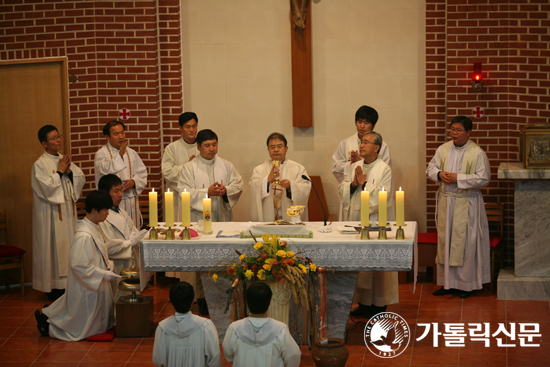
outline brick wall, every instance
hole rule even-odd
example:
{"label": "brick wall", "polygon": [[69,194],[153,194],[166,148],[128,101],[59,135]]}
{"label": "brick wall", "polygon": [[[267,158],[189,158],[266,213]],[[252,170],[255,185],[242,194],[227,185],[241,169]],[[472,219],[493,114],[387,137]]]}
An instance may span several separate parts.
{"label": "brick wall", "polygon": [[161,188],[161,142],[165,145],[178,137],[177,120],[182,108],[180,0],[110,1],[76,1],[4,0],[0,10],[0,60],[6,60],[60,56],[68,56],[69,74],[78,75],[79,81],[69,85],[71,152],[73,159],[83,170],[87,177],[86,192],[94,188],[93,160],[95,153],[105,141],[101,132],[103,126],[107,121],[118,118],[118,111],[123,108],[131,110],[131,117],[126,123],[130,146],[137,151],[148,168],[149,178],[148,187]]}
{"label": "brick wall", "polygon": [[[445,135],[445,107],[447,107],[447,123],[456,115],[466,115],[473,119],[474,127],[472,137],[486,152],[490,160],[492,173],[490,186],[483,190],[485,202],[500,202],[505,204],[506,256],[506,265],[511,266],[513,259],[513,181],[497,180],[497,170],[500,162],[519,161],[519,138],[521,130],[536,123],[548,122],[550,108],[550,6],[548,0],[501,1],[495,0],[426,0],[426,104],[427,144],[426,161],[429,162],[437,147],[448,139]],[[427,180],[428,229],[434,231],[435,194],[438,187]],[[483,92],[475,93],[470,86],[475,61],[482,63],[484,82]],[[476,105],[485,109],[485,115],[480,119],[474,119],[471,111]]]}

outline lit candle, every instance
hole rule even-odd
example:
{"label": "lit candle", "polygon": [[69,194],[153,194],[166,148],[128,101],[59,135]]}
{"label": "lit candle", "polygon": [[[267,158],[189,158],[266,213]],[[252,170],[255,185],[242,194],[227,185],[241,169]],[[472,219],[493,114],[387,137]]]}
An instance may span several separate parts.
{"label": "lit candle", "polygon": [[149,194],[149,226],[154,228],[158,226],[158,193],[154,191],[154,187],[151,192]]}
{"label": "lit candle", "polygon": [[404,191],[402,191],[400,186],[400,190],[396,192],[396,225],[399,226],[404,226]]}
{"label": "lit candle", "polygon": [[165,194],[165,214],[166,226],[169,227],[173,227],[174,225],[174,208],[173,197],[173,193],[172,191],[171,193],[169,188],[168,190]]}
{"label": "lit candle", "polygon": [[384,191],[384,190],[383,186],[382,189],[379,193],[379,208],[378,212],[379,225],[380,227],[384,226],[385,228],[387,221],[387,191]]}
{"label": "lit candle", "polygon": [[182,191],[182,226],[187,227],[191,226],[190,225],[190,193],[186,191],[186,189],[185,188],[183,193]]}
{"label": "lit candle", "polygon": [[369,204],[369,191],[367,191],[365,186],[365,190],[361,191],[361,226],[366,227],[364,226],[369,226],[370,209]]}
{"label": "lit candle", "polygon": [[211,206],[211,199],[209,199],[207,194],[206,196],[203,200],[203,233],[208,233],[212,232],[212,227]]}

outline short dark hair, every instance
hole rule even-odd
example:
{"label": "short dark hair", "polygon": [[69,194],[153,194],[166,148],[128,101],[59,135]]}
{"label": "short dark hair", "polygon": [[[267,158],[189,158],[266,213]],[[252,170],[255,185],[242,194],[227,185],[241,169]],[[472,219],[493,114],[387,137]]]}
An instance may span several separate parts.
{"label": "short dark hair", "polygon": [[363,119],[372,124],[374,129],[379,117],[377,111],[373,108],[369,106],[363,105],[356,111],[355,118],[355,122],[356,122],[361,119]]}
{"label": "short dark hair", "polygon": [[185,282],[180,282],[171,287],[169,294],[170,301],[173,306],[178,313],[187,313],[189,310],[194,299],[194,289],[189,283]]}
{"label": "short dark hair", "polygon": [[251,312],[255,314],[262,314],[268,311],[272,296],[272,291],[270,287],[264,282],[256,282],[249,286],[246,292],[247,304]]}
{"label": "short dark hair", "polygon": [[113,204],[112,198],[108,192],[101,190],[96,190],[91,192],[90,192],[86,198],[85,203],[85,208],[87,213],[91,213],[94,208],[98,212],[103,209],[108,209],[112,208]]}
{"label": "short dark hair", "polygon": [[198,123],[198,119],[197,115],[193,112],[185,112],[179,116],[179,126],[182,127],[183,127],[184,124],[193,119]]}
{"label": "short dark hair", "polygon": [[56,127],[52,125],[46,125],[39,129],[38,134],[38,138],[41,143],[43,142],[47,142],[47,136],[50,132],[55,131],[59,132],[58,131]]}
{"label": "short dark hair", "polygon": [[272,132],[268,137],[266,142],[268,147],[269,147],[269,142],[272,140],[280,140],[284,142],[284,146],[286,147],[287,145],[287,141],[286,137],[282,134],[277,132]]}
{"label": "short dark hair", "polygon": [[109,193],[113,186],[122,185],[122,180],[117,176],[113,174],[108,174],[102,177],[101,177],[98,183],[98,189],[101,190],[105,191]]}
{"label": "short dark hair", "polygon": [[465,130],[467,131],[471,131],[473,127],[473,123],[471,119],[465,116],[457,116],[453,118],[451,122],[451,127],[452,125],[453,124],[458,123],[462,124]]}
{"label": "short dark hair", "polygon": [[124,131],[126,130],[124,123],[121,122],[117,120],[113,120],[108,122],[107,122],[103,129],[103,134],[106,136],[110,136],[110,129],[115,126],[120,125],[123,127]]}
{"label": "short dark hair", "polygon": [[209,129],[204,129],[200,131],[199,131],[196,138],[196,142],[198,146],[203,145],[201,144],[205,141],[211,140],[215,140],[218,141],[218,137],[215,132]]}

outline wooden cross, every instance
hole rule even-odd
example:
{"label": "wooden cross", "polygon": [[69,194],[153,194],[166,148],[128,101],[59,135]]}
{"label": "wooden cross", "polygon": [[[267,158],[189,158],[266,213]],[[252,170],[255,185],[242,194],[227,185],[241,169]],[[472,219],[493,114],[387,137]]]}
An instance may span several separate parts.
{"label": "wooden cross", "polygon": [[293,116],[293,127],[313,127],[312,79],[312,54],[311,31],[311,12],[309,4],[309,0],[291,0],[291,45],[292,67],[292,94]]}

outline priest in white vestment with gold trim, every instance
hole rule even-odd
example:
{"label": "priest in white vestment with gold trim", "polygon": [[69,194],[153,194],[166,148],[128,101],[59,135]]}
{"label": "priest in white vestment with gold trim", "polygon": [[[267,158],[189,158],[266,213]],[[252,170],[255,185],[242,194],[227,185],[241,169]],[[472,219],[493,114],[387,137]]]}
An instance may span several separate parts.
{"label": "priest in white vestment with gold trim", "polygon": [[436,260],[437,268],[437,284],[443,287],[433,293],[437,296],[448,294],[451,289],[457,289],[461,298],[468,298],[473,290],[481,289],[483,284],[490,282],[490,250],[488,222],[481,189],[489,184],[491,175],[488,157],[480,147],[470,139],[473,126],[472,122],[467,116],[456,116],[451,122],[450,135],[452,140],[440,146],[427,167],[426,174],[429,179],[441,185],[437,195],[436,221],[438,232],[438,248]]}
{"label": "priest in white vestment with gold trim", "polygon": [[178,187],[180,193],[186,190],[190,192],[191,208],[191,221],[203,220],[203,200],[207,195],[211,200],[212,222],[225,222],[232,221],[232,209],[242,194],[243,186],[242,178],[232,163],[218,156],[218,137],[212,130],[206,129],[200,131],[197,135],[197,147],[199,151],[199,155],[183,166]]}
{"label": "priest in white vestment with gold trim", "polygon": [[125,137],[125,126],[122,122],[114,120],[107,123],[103,129],[103,133],[106,139],[106,144],[97,151],[94,162],[95,170],[95,178],[96,188],[101,177],[107,174],[116,174],[123,182],[123,199],[120,206],[128,213],[134,222],[137,228],[141,228],[143,223],[142,217],[139,208],[139,196],[147,185],[147,169],[136,151],[128,146],[128,141]]}
{"label": "priest in white vestment with gold trim", "polygon": [[62,295],[66,286],[68,271],[68,256],[71,243],[74,237],[74,227],[77,219],[76,204],[82,192],[85,181],[85,177],[81,169],[72,162],[70,155],[63,155],[58,152],[62,147],[62,138],[55,126],[47,125],[38,130],[39,141],[45,150],[32,167],[31,184],[33,191],[32,237],[33,261],[33,276],[32,283],[33,289],[48,293],[48,297],[53,301]]}
{"label": "priest in white vestment with gold trim", "polygon": [[[258,222],[271,222],[283,219],[288,221],[292,220],[285,211],[289,206],[296,205],[307,206],[301,217],[304,221],[308,221],[307,205],[311,188],[311,182],[306,180],[302,176],[308,176],[306,169],[301,165],[285,157],[288,151],[287,141],[284,135],[279,133],[271,133],[267,140],[267,146],[270,159],[255,168],[249,181],[250,191],[250,209],[251,221]],[[276,180],[281,183],[275,185]]]}
{"label": "priest in white vestment with gold trim", "polygon": [[[392,169],[377,156],[383,142],[381,135],[371,130],[363,135],[359,149],[362,159],[353,164],[349,173],[339,186],[339,192],[343,203],[343,207],[350,215],[349,221],[358,221],[361,217],[361,190],[369,191],[369,207],[371,224],[375,225],[378,219],[378,193],[383,189],[389,193],[393,192],[392,187]],[[398,272],[369,271],[359,273],[353,302],[360,305],[350,313],[352,317],[371,317],[376,313],[385,311],[387,305],[399,302],[398,284]],[[388,209],[394,198],[388,194]]]}

